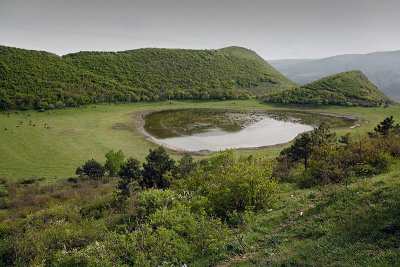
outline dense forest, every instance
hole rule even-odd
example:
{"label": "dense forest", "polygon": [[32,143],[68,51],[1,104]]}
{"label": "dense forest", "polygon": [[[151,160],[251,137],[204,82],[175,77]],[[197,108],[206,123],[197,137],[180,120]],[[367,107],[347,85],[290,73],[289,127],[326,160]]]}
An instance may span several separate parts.
{"label": "dense forest", "polygon": [[266,95],[264,100],[267,102],[288,104],[286,103],[301,104],[313,104],[317,105],[324,104],[329,104],[347,106],[377,106],[381,104],[389,102],[389,99],[373,84],[369,80],[361,71],[350,71],[329,76],[303,86],[299,88],[292,88],[285,90],[278,90]]}
{"label": "dense forest", "polygon": [[90,103],[127,101],[132,102],[171,99],[229,99],[248,98],[250,94],[267,92],[273,89],[291,87],[295,85],[267,63],[253,51],[237,47],[231,47],[215,50],[158,49],[154,48],[142,49],[119,52],[81,52],[60,57],[51,53],[0,46],[0,109],[44,109],[68,106],[76,106]]}
{"label": "dense forest", "polygon": [[275,159],[247,156],[236,159],[231,149],[196,162],[188,153],[174,161],[162,147],[151,149],[143,163],[132,157],[127,159],[121,151],[108,151],[105,163],[90,159],[76,168],[76,176],[55,182],[32,178],[18,181],[2,180],[0,226],[0,266],[211,266],[227,258],[229,262],[239,255],[244,259],[249,258],[248,265],[269,266],[312,266],[341,265],[364,266],[372,264],[378,266],[394,266],[399,263],[400,221],[398,171],[394,172],[400,161],[400,126],[389,116],[363,137],[348,134],[340,137],[330,131],[329,125],[323,123],[310,132],[303,133]]}

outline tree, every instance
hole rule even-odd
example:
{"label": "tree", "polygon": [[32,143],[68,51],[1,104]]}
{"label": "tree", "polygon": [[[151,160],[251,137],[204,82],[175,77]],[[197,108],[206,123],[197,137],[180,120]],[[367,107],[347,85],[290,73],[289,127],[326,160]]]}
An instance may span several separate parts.
{"label": "tree", "polygon": [[[80,174],[81,173],[82,173],[86,175],[92,179],[96,180],[101,178],[104,176],[105,170],[103,166],[98,162],[93,159],[92,159],[90,160],[89,160],[82,166]],[[78,167],[77,171],[77,173],[79,169]]]}
{"label": "tree", "polygon": [[121,194],[126,196],[130,196],[130,188],[133,186],[138,186],[142,185],[143,181],[142,171],[140,168],[140,163],[137,159],[131,158],[129,158],[121,167],[119,173],[118,171],[118,175],[121,179],[119,182],[118,187],[121,191]]}
{"label": "tree", "polygon": [[164,176],[167,171],[173,171],[175,167],[175,161],[167,154],[166,150],[162,147],[158,147],[157,149],[150,149],[149,153],[146,157],[147,162],[143,164],[143,171],[144,185],[147,187],[152,187],[165,188],[169,186],[169,182],[165,178]]}
{"label": "tree", "polygon": [[331,143],[334,143],[336,140],[336,134],[331,132],[330,129],[329,125],[325,122],[321,122],[319,126],[312,131],[311,132],[311,137],[314,145],[318,146],[319,145]]}
{"label": "tree", "polygon": [[288,157],[291,161],[296,162],[303,160],[304,164],[304,168],[307,169],[308,165],[308,160],[310,155],[315,147],[318,147],[327,144],[336,142],[336,137],[335,133],[330,132],[329,125],[323,122],[317,127],[313,131],[301,134],[300,137],[296,138],[294,142],[290,147],[285,149],[280,153],[280,157]]}
{"label": "tree", "polygon": [[393,116],[391,116],[386,118],[381,122],[374,128],[375,133],[379,134],[385,137],[387,137],[389,134],[391,130],[395,129],[400,127],[397,123],[397,125],[394,125],[394,121]]}
{"label": "tree", "polygon": [[124,162],[124,153],[120,150],[116,152],[113,150],[108,151],[105,156],[106,158],[105,168],[108,172],[110,176],[115,176],[118,172],[120,170],[121,166]]}
{"label": "tree", "polygon": [[309,154],[310,154],[313,147],[311,135],[310,133],[304,133],[299,136],[301,137],[296,138],[294,142],[290,147],[285,149],[280,152],[281,156],[286,157],[290,159],[294,162],[299,162],[297,161],[303,160],[305,169],[307,169],[308,165],[308,160]]}
{"label": "tree", "polygon": [[189,154],[191,153],[185,153],[179,161],[178,160],[177,171],[180,179],[181,178],[185,178],[196,168],[197,164],[197,163],[193,161],[193,157]]}

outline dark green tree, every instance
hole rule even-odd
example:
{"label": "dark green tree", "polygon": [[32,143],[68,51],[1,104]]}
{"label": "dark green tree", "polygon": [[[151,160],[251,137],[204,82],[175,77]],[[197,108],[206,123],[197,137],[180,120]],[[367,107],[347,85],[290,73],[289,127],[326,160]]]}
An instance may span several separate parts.
{"label": "dark green tree", "polygon": [[177,173],[180,179],[181,178],[185,178],[196,168],[197,164],[198,163],[194,162],[193,157],[189,154],[191,153],[185,153],[182,157],[178,162],[177,167]]}
{"label": "dark green tree", "polygon": [[[98,162],[93,159],[89,160],[81,167],[81,172],[89,177],[94,180],[97,180],[103,177],[105,173],[105,170],[103,166]],[[78,173],[79,169],[79,167],[77,170]]]}
{"label": "dark green tree", "polygon": [[[314,149],[316,147],[324,145],[324,144],[333,143],[336,141],[336,137],[335,133],[330,132],[329,125],[323,122],[316,128],[313,131],[301,134],[298,138],[296,138],[294,142],[290,147],[285,149],[280,153],[280,157],[286,157],[292,161],[292,162],[296,162],[303,161],[305,169],[309,168],[308,167],[308,160],[310,155]],[[284,160],[281,158],[280,162]]]}
{"label": "dark green tree", "polygon": [[175,161],[167,154],[166,150],[162,147],[158,147],[157,149],[150,149],[149,153],[146,157],[147,162],[143,164],[143,174],[145,188],[146,187],[168,188],[169,184],[168,179],[165,179],[166,172],[170,172],[174,171],[175,167]]}
{"label": "dark green tree", "polygon": [[116,152],[113,150],[108,151],[105,156],[106,158],[105,168],[108,172],[110,176],[115,176],[118,172],[120,170],[121,166],[124,162],[124,153],[120,150]]}
{"label": "dark green tree", "polygon": [[330,126],[325,122],[321,122],[319,126],[312,131],[311,130],[311,135],[312,141],[314,146],[316,146],[328,143],[332,143],[336,141],[336,134],[331,132],[330,130]]}
{"label": "dark green tree", "polygon": [[381,122],[374,128],[374,132],[383,136],[387,137],[391,131],[392,130],[397,128],[398,130],[399,126],[399,124],[395,125],[394,122],[393,116],[391,116],[386,118]]}
{"label": "dark green tree", "polygon": [[130,189],[133,187],[138,187],[142,185],[143,183],[143,177],[141,168],[140,163],[137,159],[133,158],[128,158],[126,162],[122,165],[117,175],[121,178],[118,185],[118,189],[122,190],[121,191],[121,194],[125,196],[130,196]]}
{"label": "dark green tree", "polygon": [[280,154],[282,157],[286,157],[290,159],[290,160],[294,162],[298,162],[303,159],[305,169],[307,169],[308,165],[308,159],[313,147],[313,143],[312,141],[311,134],[307,132],[300,135],[289,148],[282,150]]}

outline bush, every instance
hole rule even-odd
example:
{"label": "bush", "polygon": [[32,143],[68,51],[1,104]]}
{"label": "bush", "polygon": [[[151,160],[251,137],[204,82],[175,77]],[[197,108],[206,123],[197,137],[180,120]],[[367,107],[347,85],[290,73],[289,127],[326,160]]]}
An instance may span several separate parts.
{"label": "bush", "polygon": [[78,167],[76,171],[76,174],[80,175],[84,174],[94,180],[97,180],[103,177],[105,173],[105,170],[103,166],[98,162],[93,159],[92,159],[88,161],[81,167]]}
{"label": "bush", "polygon": [[210,165],[206,165],[191,174],[187,179],[180,182],[177,186],[184,190],[192,191],[195,196],[202,196],[207,199],[206,206],[206,211],[218,217],[229,220],[230,215],[236,212],[241,213],[245,211],[255,211],[270,206],[274,201],[278,186],[276,181],[271,177],[272,171],[272,164],[269,162],[252,158],[242,158],[236,161],[233,157],[233,151],[229,150],[213,156],[210,160]]}
{"label": "bush", "polygon": [[134,199],[134,206],[136,209],[137,214],[139,218],[147,218],[151,214],[159,210],[167,208],[171,208],[179,203],[181,197],[177,193],[171,190],[149,189],[139,193]]}

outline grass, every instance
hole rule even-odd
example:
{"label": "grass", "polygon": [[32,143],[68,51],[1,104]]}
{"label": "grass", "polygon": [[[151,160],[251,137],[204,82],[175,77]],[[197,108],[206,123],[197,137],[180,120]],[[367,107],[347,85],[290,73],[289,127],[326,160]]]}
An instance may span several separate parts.
{"label": "grass", "polygon": [[317,188],[301,190],[287,187],[282,193],[281,200],[277,207],[257,215],[250,219],[245,231],[244,238],[247,244],[247,252],[242,257],[230,262],[229,266],[365,266],[396,266],[400,260],[399,255],[400,221],[400,173],[398,164],[391,172],[371,178],[359,180],[348,187],[333,185]]}
{"label": "grass", "polygon": [[[395,120],[400,118],[400,107],[392,105],[388,108],[342,107],[337,106],[315,107],[269,105],[263,104],[256,100],[240,101],[199,102],[187,101],[172,101],[129,104],[108,104],[90,105],[78,108],[60,109],[43,112],[31,111],[13,111],[0,113],[0,176],[9,179],[25,178],[33,176],[51,178],[64,178],[72,176],[77,166],[81,165],[85,161],[92,158],[101,161],[105,161],[104,154],[111,149],[117,150],[121,149],[127,157],[132,156],[142,161],[147,154],[149,149],[157,146],[145,139],[139,129],[138,114],[148,111],[175,108],[217,108],[243,110],[298,110],[348,115],[363,119],[361,126],[354,129],[337,129],[338,135],[348,132],[363,135],[387,116],[393,115]],[[251,150],[242,150],[235,152],[239,155],[251,155],[269,157],[276,156],[283,146]],[[178,157],[177,152],[173,157]]]}

